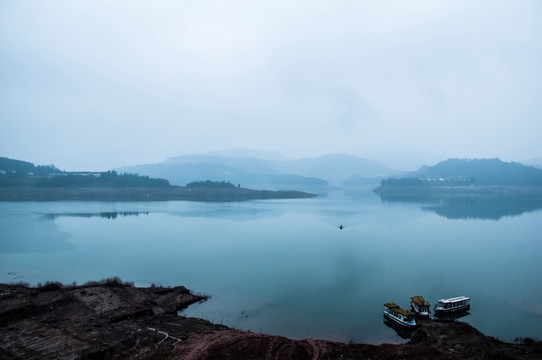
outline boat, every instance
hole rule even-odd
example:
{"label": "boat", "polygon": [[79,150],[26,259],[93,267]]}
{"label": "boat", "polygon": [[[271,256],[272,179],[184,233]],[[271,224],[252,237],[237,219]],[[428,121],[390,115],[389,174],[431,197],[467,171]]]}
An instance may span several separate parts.
{"label": "boat", "polygon": [[421,296],[414,296],[412,297],[411,298],[411,306],[412,310],[416,313],[416,315],[420,317],[427,318],[430,316],[430,304]]}
{"label": "boat", "polygon": [[414,327],[417,325],[414,317],[414,313],[408,310],[402,309],[394,302],[384,304],[384,316],[385,316],[399,324],[406,327]]}
{"label": "boat", "polygon": [[435,304],[434,311],[435,315],[440,315],[447,314],[455,312],[464,312],[470,310],[470,298],[465,296],[456,297],[447,299],[442,299],[438,300],[437,304]]}

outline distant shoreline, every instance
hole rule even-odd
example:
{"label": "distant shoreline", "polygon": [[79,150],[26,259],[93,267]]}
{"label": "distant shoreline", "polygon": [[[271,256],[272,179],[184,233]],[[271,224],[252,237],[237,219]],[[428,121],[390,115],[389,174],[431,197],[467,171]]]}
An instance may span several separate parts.
{"label": "distant shoreline", "polygon": [[62,201],[66,200],[89,201],[171,201],[176,200],[210,202],[233,202],[250,200],[311,198],[317,195],[293,190],[279,190],[275,191],[265,190],[256,190],[237,187],[227,188],[191,188],[178,186],[160,187],[74,187],[70,186],[56,187],[15,186],[13,187],[0,187],[0,201]]}
{"label": "distant shoreline", "polygon": [[406,197],[419,196],[504,196],[524,196],[537,195],[542,196],[542,186],[530,185],[523,186],[521,185],[478,185],[456,186],[420,185],[381,185],[372,191],[382,196]]}

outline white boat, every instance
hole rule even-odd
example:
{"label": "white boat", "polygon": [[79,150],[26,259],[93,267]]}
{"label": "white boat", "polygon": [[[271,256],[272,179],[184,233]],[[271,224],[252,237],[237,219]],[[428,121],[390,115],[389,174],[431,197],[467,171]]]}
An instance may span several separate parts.
{"label": "white boat", "polygon": [[470,298],[465,296],[456,297],[447,299],[442,299],[438,300],[437,304],[435,304],[434,311],[436,315],[446,314],[459,311],[465,311],[470,309]]}
{"label": "white boat", "polygon": [[411,306],[412,310],[416,313],[417,316],[426,318],[430,316],[430,304],[421,296],[415,296],[411,297]]}
{"label": "white boat", "polygon": [[384,304],[384,315],[390,319],[403,326],[410,327],[416,327],[416,322],[414,318],[414,313],[408,310],[402,309],[394,302]]}

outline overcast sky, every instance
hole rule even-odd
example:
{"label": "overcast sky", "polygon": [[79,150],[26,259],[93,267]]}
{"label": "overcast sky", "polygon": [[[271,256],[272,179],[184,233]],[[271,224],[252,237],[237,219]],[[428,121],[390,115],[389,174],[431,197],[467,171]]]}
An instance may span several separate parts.
{"label": "overcast sky", "polygon": [[53,164],[64,170],[105,170],[120,166],[162,161],[171,156],[237,148],[251,148],[277,152],[295,158],[342,152],[383,161],[392,166],[407,168],[405,156],[416,162],[451,157],[499,157],[504,160],[520,161],[542,156],[542,0],[437,1],[180,1],[47,1],[1,0],[0,9],[0,155],[41,164]]}

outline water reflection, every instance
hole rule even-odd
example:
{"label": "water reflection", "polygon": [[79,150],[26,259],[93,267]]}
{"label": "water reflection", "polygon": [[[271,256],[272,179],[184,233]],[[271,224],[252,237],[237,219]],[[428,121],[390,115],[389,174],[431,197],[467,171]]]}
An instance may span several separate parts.
{"label": "water reflection", "polygon": [[115,219],[120,216],[121,217],[135,216],[144,215],[148,215],[150,212],[142,212],[126,211],[122,212],[112,211],[107,212],[83,213],[59,213],[55,214],[55,213],[46,214],[46,218],[54,220],[61,217],[79,217],[88,218],[97,217],[109,219]]}
{"label": "water reflection", "polygon": [[451,321],[459,319],[467,316],[471,314],[470,313],[469,310],[462,310],[460,311],[456,311],[448,313],[443,313],[433,315],[439,320],[450,321]]}
{"label": "water reflection", "polygon": [[421,203],[422,209],[433,212],[443,217],[450,219],[485,219],[498,220],[504,217],[509,217],[518,216],[524,213],[536,211],[542,209],[542,198],[540,197],[501,195],[456,196],[438,196],[434,195],[405,197],[382,195],[380,199],[384,202],[406,202]]}
{"label": "water reflection", "polygon": [[406,339],[410,339],[411,335],[415,332],[415,328],[407,328],[398,324],[384,315],[383,318],[383,323],[387,326],[394,330],[401,338]]}

